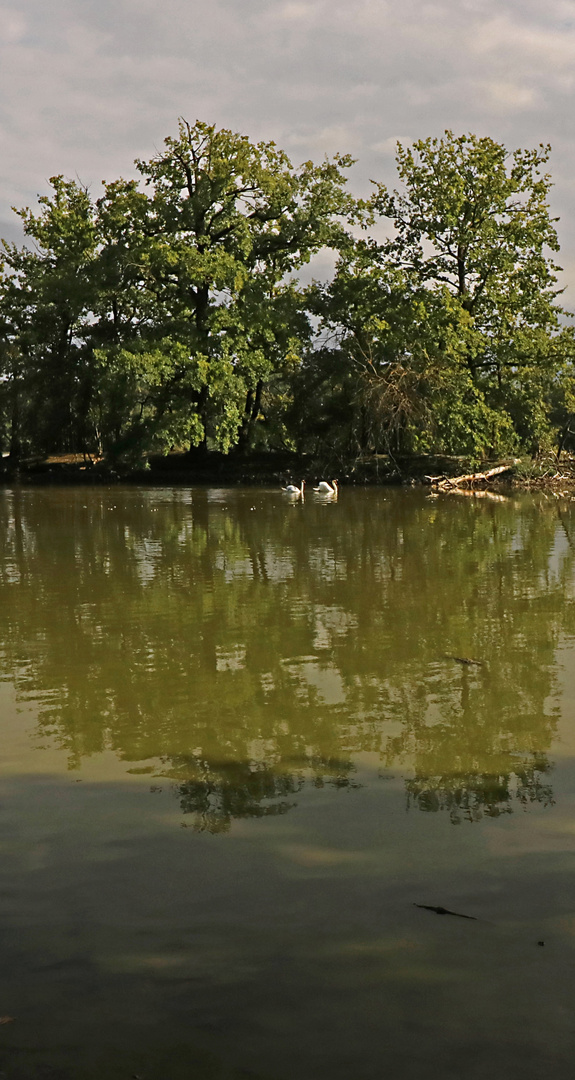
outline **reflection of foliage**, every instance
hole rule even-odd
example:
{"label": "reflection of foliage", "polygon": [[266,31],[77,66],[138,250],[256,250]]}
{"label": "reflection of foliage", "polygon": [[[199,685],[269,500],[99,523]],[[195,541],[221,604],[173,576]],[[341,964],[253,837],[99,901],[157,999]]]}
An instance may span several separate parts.
{"label": "reflection of foliage", "polygon": [[[258,767],[249,761],[203,763],[203,775],[193,779],[187,779],[177,785],[177,792],[183,814],[196,814],[195,828],[199,831],[221,832],[228,830],[233,819],[270,816],[286,813],[294,803],[286,800],[301,789],[301,780],[290,775],[278,775],[263,766]],[[186,772],[190,765],[180,761],[173,762],[178,773],[183,767]]]}
{"label": "reflection of foliage", "polygon": [[358,786],[348,776],[353,767],[349,762],[320,762],[292,764],[292,771],[280,773],[260,762],[248,761],[201,762],[194,759],[174,758],[169,762],[170,768],[166,775],[178,780],[183,774],[189,777],[177,783],[176,789],[183,814],[195,814],[195,831],[226,832],[234,819],[282,815],[297,804],[292,799],[304,786],[309,765],[314,769],[312,784],[318,787],[328,784],[338,787]]}
{"label": "reflection of foliage", "polygon": [[[282,812],[294,803],[303,785],[350,785],[351,760],[358,753],[374,754],[384,766],[415,771],[408,798],[419,805],[453,807],[461,817],[505,812],[513,805],[550,801],[552,792],[542,781],[557,720],[555,654],[562,636],[575,633],[572,580],[575,552],[567,543],[554,505],[530,499],[497,503],[467,499],[426,500],[421,492],[345,491],[338,504],[289,506],[269,492],[115,489],[0,492],[0,673],[38,703],[39,731],[67,751],[72,768],[85,756],[107,749],[133,765],[162,761],[161,772],[175,781],[186,807],[213,825],[244,816]],[[481,666],[461,666],[452,656],[468,656],[483,661]],[[562,513],[569,528],[570,504]]]}
{"label": "reflection of foliage", "polygon": [[426,776],[417,775],[406,782],[408,807],[412,804],[426,812],[447,811],[453,824],[460,824],[462,820],[478,821],[484,816],[497,817],[504,813],[512,813],[512,799],[518,800],[524,808],[536,802],[546,806],[553,804],[552,787],[542,783],[541,777],[550,770],[550,765],[544,755],[539,755],[532,760],[516,764],[513,772],[498,774],[473,773]]}
{"label": "reflection of foliage", "polygon": [[541,779],[542,775],[550,771],[552,767],[545,755],[541,754],[536,757],[535,761],[526,763],[516,769],[516,797],[525,809],[531,803],[540,803],[545,806],[554,805],[553,790],[550,784],[544,784]]}
{"label": "reflection of foliage", "polygon": [[[414,760],[415,777],[407,782],[408,802],[425,811],[446,810],[454,824],[462,820],[477,821],[483,816],[496,817],[503,813],[512,813],[514,801],[526,807],[531,803],[549,804],[553,802],[551,788],[541,782],[541,776],[551,770],[546,755],[538,748],[550,745],[557,720],[555,714],[546,715],[541,703],[538,716],[536,702],[528,699],[529,674],[519,657],[515,658],[516,691],[509,698],[503,695],[508,666],[503,650],[493,660],[490,671],[464,666],[459,669],[445,657],[443,663],[437,663],[429,676],[429,691],[425,701],[431,717],[406,722],[400,735],[391,740],[386,751],[388,759],[404,758],[410,753]],[[523,701],[523,713],[512,714],[517,701]],[[503,674],[496,669],[501,665]]]}

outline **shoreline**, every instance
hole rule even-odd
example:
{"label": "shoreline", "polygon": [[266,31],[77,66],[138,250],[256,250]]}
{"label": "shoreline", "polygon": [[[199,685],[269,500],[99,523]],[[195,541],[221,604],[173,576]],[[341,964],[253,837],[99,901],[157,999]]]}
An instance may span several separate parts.
{"label": "shoreline", "polygon": [[0,486],[25,485],[116,484],[238,486],[272,486],[305,479],[307,484],[335,476],[342,486],[422,486],[434,491],[469,493],[491,490],[540,490],[575,489],[575,456],[564,454],[558,461],[554,457],[502,459],[478,463],[462,457],[432,456],[401,458],[379,455],[345,463],[327,462],[286,452],[286,453],[236,455],[173,453],[166,456],[151,455],[145,466],[133,468],[91,459],[80,454],[52,455],[42,459],[35,457],[12,463],[6,457],[0,461]]}

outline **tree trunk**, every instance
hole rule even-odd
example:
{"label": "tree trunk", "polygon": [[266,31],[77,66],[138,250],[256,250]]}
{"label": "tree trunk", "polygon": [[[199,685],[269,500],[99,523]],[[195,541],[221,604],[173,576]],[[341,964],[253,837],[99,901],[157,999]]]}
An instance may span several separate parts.
{"label": "tree trunk", "polygon": [[18,382],[15,378],[12,383],[11,394],[10,440],[9,447],[9,458],[11,462],[16,462],[20,459],[22,450],[21,439],[20,414],[20,402]]}
{"label": "tree trunk", "polygon": [[574,433],[570,426],[574,416],[570,416],[567,422],[562,429],[556,454],[556,460],[559,461],[562,452],[569,435],[573,435]]}
{"label": "tree trunk", "polygon": [[239,452],[245,452],[250,446],[253,429],[259,415],[263,390],[263,381],[259,379],[254,392],[253,388],[249,390],[246,396],[246,402],[241,426],[239,431],[237,447]]}
{"label": "tree trunk", "polygon": [[[195,289],[195,307],[194,318],[197,334],[201,341],[202,337],[207,344],[209,334],[207,323],[209,311],[209,288],[206,284]],[[204,429],[204,434],[198,449],[207,453],[207,406],[209,395],[209,390],[207,384],[200,389],[197,404],[197,410]]]}
{"label": "tree trunk", "polygon": [[205,453],[207,450],[207,425],[208,421],[207,406],[209,394],[208,387],[204,386],[199,393],[197,409],[203,426],[204,432],[203,437],[198,448]]}

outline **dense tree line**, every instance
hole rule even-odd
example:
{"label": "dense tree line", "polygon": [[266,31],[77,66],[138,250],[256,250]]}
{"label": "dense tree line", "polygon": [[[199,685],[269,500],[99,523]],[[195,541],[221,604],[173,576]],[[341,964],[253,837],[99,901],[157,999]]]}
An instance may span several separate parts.
{"label": "dense tree line", "polygon": [[[296,168],[273,143],[252,143],[248,138],[198,122],[193,127],[184,122],[153,159],[136,163],[140,179],[107,183],[96,201],[80,183],[56,176],[36,211],[20,209],[25,245],[4,243],[0,291],[0,448],[14,459],[33,453],[79,452],[137,464],[153,452],[199,447],[207,450],[288,449],[318,454],[329,448],[343,459],[372,452],[490,454],[561,446],[568,440],[575,399],[573,334],[560,303],[554,258],[559,243],[549,208],[548,147],[510,153],[493,139],[468,136],[423,140],[397,150],[400,192],[375,183],[371,199],[357,200],[347,189],[347,171],[354,162],[346,155]],[[331,280],[304,285],[297,272],[324,248],[337,253]]]}

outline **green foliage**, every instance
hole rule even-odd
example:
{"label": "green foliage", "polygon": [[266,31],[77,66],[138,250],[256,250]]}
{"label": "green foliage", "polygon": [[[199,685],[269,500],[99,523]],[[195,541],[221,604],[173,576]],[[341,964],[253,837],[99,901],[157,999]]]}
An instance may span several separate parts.
{"label": "green foliage", "polygon": [[402,269],[410,286],[434,305],[438,294],[447,293],[462,316],[467,316],[463,361],[471,377],[473,392],[462,397],[453,428],[474,429],[478,421],[484,433],[495,420],[492,437],[486,441],[485,450],[500,451],[507,448],[512,431],[520,442],[539,445],[553,436],[548,405],[555,390],[559,366],[573,355],[572,333],[561,322],[564,313],[558,303],[557,268],[551,256],[560,247],[548,204],[551,179],[543,170],[551,148],[544,146],[532,151],[517,150],[510,156],[502,144],[472,135],[456,137],[448,130],[442,139],[419,140],[412,148],[398,146],[397,163],[404,192],[390,192],[380,184],[368,206],[371,216],[380,215],[391,220],[396,234],[377,251],[380,259]]}
{"label": "green foliage", "polygon": [[310,337],[297,288],[285,278],[327,243],[335,243],[342,231],[337,218],[351,206],[342,172],[351,162],[342,157],[315,167],[310,161],[295,171],[286,155],[272,143],[253,144],[245,137],[198,122],[193,127],[181,121],[178,138],[167,138],[164,150],[149,161],[136,163],[145,182],[145,195],[133,184],[110,184],[98,206],[103,229],[102,266],[115,268],[115,280],[121,285],[127,274],[132,289],[128,311],[118,298],[116,327],[123,317],[122,336],[126,345],[126,328],[139,355],[142,341],[177,342],[178,360],[163,387],[163,398],[172,395],[182,410],[186,403],[190,415],[187,432],[179,435],[193,443],[204,442],[226,452],[242,437],[246,439],[258,418],[255,397],[261,400],[262,388],[290,364],[301,335]]}
{"label": "green foliage", "polygon": [[[87,451],[130,463],[145,461],[149,453],[196,446],[227,452],[248,447],[300,449],[345,458],[370,451],[462,453],[475,458],[524,449],[532,452],[570,444],[575,430],[573,335],[560,306],[555,262],[558,240],[549,205],[548,147],[509,153],[492,139],[451,134],[398,148],[399,193],[377,183],[371,200],[358,202],[345,190],[348,156],[296,168],[274,143],[252,143],[247,137],[200,122],[182,123],[152,160],[136,162],[141,179],[109,182],[96,202],[80,184],[55,176],[37,211],[20,210],[27,245],[4,244],[0,294],[0,440],[15,458],[24,452]],[[334,277],[304,290],[296,275],[317,252],[328,246],[339,254]],[[379,243],[364,233],[382,217],[393,225],[393,235]],[[361,238],[350,236],[348,223],[364,228]]]}
{"label": "green foliage", "polygon": [[[345,192],[344,171],[351,162],[342,156],[317,166],[308,161],[297,170],[273,143],[252,144],[246,137],[199,122],[192,126],[182,121],[177,138],[167,138],[164,150],[149,161],[137,163],[143,182],[119,180],[109,184],[95,206],[84,188],[59,176],[52,180],[53,194],[40,199],[40,212],[20,211],[26,235],[34,241],[35,250],[4,244],[6,268],[0,300],[2,314],[3,414],[19,427],[16,442],[38,449],[87,449],[132,459],[174,445],[210,445],[224,451],[253,438],[266,386],[285,381],[311,332],[298,288],[288,277],[325,245],[340,242],[342,218],[354,203]],[[12,402],[18,385],[18,409]]]}
{"label": "green foliage", "polygon": [[50,181],[54,193],[39,199],[41,210],[36,217],[27,209],[18,212],[30,245],[19,248],[14,244],[4,243],[4,273],[0,281],[1,345],[4,408],[10,415],[10,449],[16,453],[22,442],[35,449],[69,449],[83,439],[88,389],[91,378],[88,341],[95,288],[94,269],[97,242],[93,209],[87,191],[77,183],[57,176]]}

